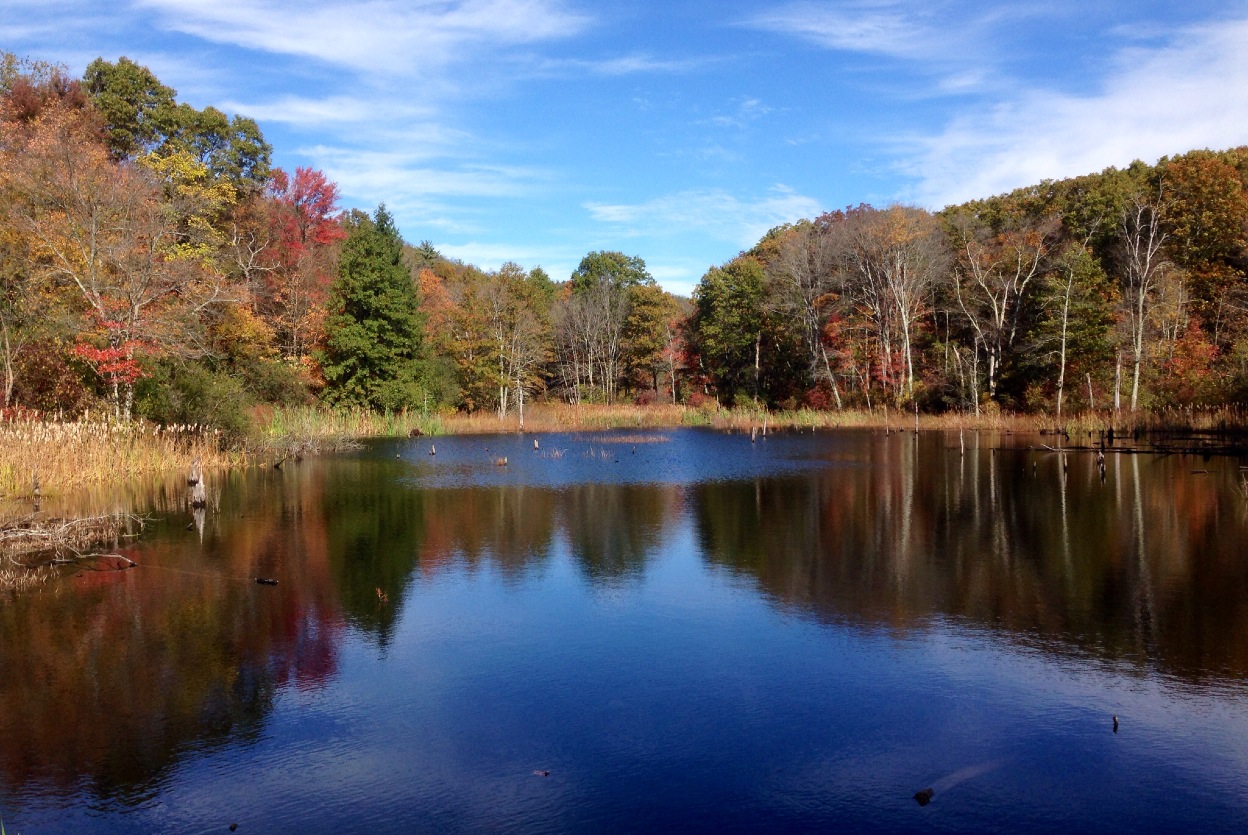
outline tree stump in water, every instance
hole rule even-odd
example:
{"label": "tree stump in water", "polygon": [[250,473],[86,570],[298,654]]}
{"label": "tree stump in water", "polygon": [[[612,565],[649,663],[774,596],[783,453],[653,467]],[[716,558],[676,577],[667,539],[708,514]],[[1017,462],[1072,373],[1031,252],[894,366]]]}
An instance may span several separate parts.
{"label": "tree stump in water", "polygon": [[193,461],[190,473],[188,477],[188,485],[190,488],[190,501],[192,509],[202,509],[206,507],[206,496],[200,459],[198,457]]}

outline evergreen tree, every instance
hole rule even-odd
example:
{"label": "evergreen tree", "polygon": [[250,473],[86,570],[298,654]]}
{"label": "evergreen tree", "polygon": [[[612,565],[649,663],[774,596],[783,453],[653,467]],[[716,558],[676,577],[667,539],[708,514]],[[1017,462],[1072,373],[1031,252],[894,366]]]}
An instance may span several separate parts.
{"label": "evergreen tree", "polygon": [[423,393],[423,327],[417,291],[403,259],[403,244],[390,214],[380,205],[373,219],[360,218],[342,247],[338,277],[331,288],[330,313],[326,323],[326,344],[321,359],[327,385],[325,398],[333,403],[362,406],[387,411],[419,404]]}

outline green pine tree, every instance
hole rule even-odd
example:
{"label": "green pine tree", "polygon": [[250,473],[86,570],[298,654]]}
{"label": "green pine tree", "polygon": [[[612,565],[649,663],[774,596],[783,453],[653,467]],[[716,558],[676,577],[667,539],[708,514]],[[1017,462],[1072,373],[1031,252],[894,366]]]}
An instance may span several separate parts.
{"label": "green pine tree", "polygon": [[383,412],[420,404],[424,393],[423,326],[417,291],[407,267],[403,264],[403,243],[391,217],[382,204],[373,219],[361,218],[342,247],[338,276],[331,289],[325,348],[320,357],[327,385],[325,396],[330,403],[368,407]]}

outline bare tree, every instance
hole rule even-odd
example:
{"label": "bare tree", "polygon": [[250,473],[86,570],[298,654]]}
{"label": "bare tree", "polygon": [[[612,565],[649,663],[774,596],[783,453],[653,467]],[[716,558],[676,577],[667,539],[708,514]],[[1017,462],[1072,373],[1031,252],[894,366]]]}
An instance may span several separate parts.
{"label": "bare tree", "polygon": [[988,397],[995,400],[1001,367],[1018,334],[1020,315],[1026,308],[1028,289],[1046,269],[1049,255],[1060,233],[1060,218],[1047,217],[1034,224],[1020,219],[994,228],[982,218],[966,210],[952,216],[951,226],[959,251],[951,282],[959,308],[968,322],[987,359],[986,380]]}
{"label": "bare tree", "polygon": [[838,267],[842,251],[839,247],[837,233],[842,231],[844,214],[838,213],[824,215],[812,223],[802,225],[793,230],[782,240],[777,257],[768,266],[771,304],[780,312],[798,322],[805,347],[811,380],[827,379],[839,410],[843,406],[836,377],[829,360],[823,334],[826,317],[826,301],[840,275]]}
{"label": "bare tree", "polygon": [[937,220],[928,212],[915,207],[894,206],[884,210],[865,207],[853,210],[848,214],[849,232],[846,249],[847,287],[875,321],[880,346],[882,370],[887,382],[893,362],[894,340],[899,343],[904,379],[901,385],[894,385],[897,402],[913,395],[915,382],[913,338],[918,321],[930,305],[930,292],[947,268],[949,257]]}
{"label": "bare tree", "polygon": [[1120,225],[1119,252],[1124,300],[1130,332],[1130,345],[1133,366],[1130,405],[1132,412],[1137,409],[1142,365],[1146,352],[1146,334],[1150,310],[1163,278],[1173,265],[1163,252],[1168,236],[1164,221],[1168,204],[1163,185],[1159,185],[1155,194],[1136,193],[1124,209]]}

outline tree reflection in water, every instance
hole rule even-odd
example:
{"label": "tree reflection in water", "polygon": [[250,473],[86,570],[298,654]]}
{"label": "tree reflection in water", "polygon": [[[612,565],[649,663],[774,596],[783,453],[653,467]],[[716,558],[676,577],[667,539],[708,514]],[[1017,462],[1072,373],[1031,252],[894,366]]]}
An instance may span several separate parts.
{"label": "tree reflection in water", "polygon": [[[1186,457],[1110,455],[1104,483],[1089,452],[1070,452],[1068,471],[1055,453],[1025,449],[1034,439],[981,437],[960,455],[956,436],[850,432],[737,441],[754,471],[713,480],[665,476],[671,467],[633,462],[612,470],[585,456],[517,459],[507,474],[490,473],[474,486],[426,487],[420,480],[452,455],[450,439],[437,459],[397,460],[386,444],[358,456],[211,478],[214,505],[202,537],[192,530],[177,487],[157,485],[131,499],[155,517],[141,541],[126,550],[142,568],[117,574],[80,574],[55,588],[0,603],[0,773],[8,805],[84,792],[103,809],[142,805],[157,795],[180,762],[228,744],[247,745],[259,738],[280,692],[322,689],[338,676],[342,641],[349,632],[385,651],[421,590],[444,575],[489,573],[513,588],[552,571],[564,552],[581,585],[626,589],[646,582],[650,568],[691,532],[702,565],[734,573],[783,609],[863,630],[917,631],[940,619],[985,630],[996,639],[1063,656],[1092,657],[1193,682],[1245,678],[1248,663],[1248,562],[1242,558],[1246,503],[1234,489],[1235,462],[1213,461],[1198,475]],[[570,467],[558,483],[531,485],[523,467]],[[707,435],[719,456],[735,441]],[[254,577],[278,578],[277,587],[257,586]],[[700,436],[690,432],[676,441],[697,446]],[[643,449],[637,459],[673,452]]]}

